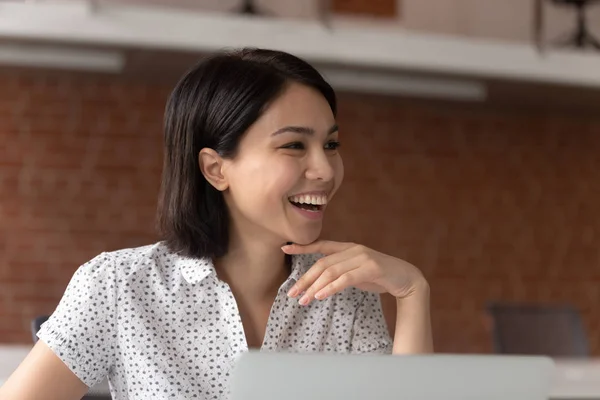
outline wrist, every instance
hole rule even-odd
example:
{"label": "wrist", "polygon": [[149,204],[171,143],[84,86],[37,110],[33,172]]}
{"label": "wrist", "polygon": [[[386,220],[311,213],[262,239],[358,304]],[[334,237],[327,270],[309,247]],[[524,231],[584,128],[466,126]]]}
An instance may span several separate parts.
{"label": "wrist", "polygon": [[431,332],[429,286],[425,279],[413,285],[412,290],[409,295],[403,298],[397,298],[397,309],[395,330],[394,337],[394,354],[433,353],[433,341]]}
{"label": "wrist", "polygon": [[430,288],[429,284],[425,278],[422,278],[413,284],[412,289],[408,293],[408,295],[401,297],[396,297],[397,302],[401,302],[399,301],[405,302],[405,300],[411,300],[413,299],[420,302],[420,301],[429,300],[430,294]]}

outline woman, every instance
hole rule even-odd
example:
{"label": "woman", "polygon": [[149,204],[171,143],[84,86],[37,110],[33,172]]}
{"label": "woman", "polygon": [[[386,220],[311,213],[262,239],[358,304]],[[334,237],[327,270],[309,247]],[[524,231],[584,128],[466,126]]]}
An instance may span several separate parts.
{"label": "woman", "polygon": [[[270,351],[362,353],[416,353],[432,351],[428,285],[417,267],[357,244],[318,240],[325,211],[343,179],[343,167],[340,155],[334,91],[311,65],[289,54],[270,50],[247,49],[206,59],[182,77],[167,103],[165,119],[165,156],[157,220],[164,240],[151,246],[104,253],[78,268],[54,314],[38,333],[40,342],[0,391],[1,399],[79,399],[88,387],[109,376],[113,399],[226,398],[229,378],[236,357],[250,347]],[[394,339],[390,338],[378,295],[388,293],[396,298],[397,307]]]}

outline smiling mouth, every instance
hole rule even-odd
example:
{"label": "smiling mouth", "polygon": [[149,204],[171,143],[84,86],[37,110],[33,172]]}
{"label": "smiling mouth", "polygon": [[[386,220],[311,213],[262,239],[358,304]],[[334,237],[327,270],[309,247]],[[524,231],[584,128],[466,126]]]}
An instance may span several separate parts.
{"label": "smiling mouth", "polygon": [[307,211],[318,212],[323,210],[325,206],[321,205],[303,204],[297,203],[290,201],[291,204],[296,207]]}
{"label": "smiling mouth", "polygon": [[327,197],[325,194],[321,194],[313,195],[307,194],[305,195],[296,195],[292,196],[288,199],[290,203],[294,206],[303,210],[314,212],[318,212],[324,210],[327,203]]}

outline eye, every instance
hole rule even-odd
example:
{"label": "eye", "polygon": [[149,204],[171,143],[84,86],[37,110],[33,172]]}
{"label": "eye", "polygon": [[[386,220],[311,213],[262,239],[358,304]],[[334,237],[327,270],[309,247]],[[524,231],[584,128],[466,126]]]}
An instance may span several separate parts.
{"label": "eye", "polygon": [[330,141],[325,145],[325,149],[328,150],[337,150],[341,145],[342,144],[338,141]]}
{"label": "eye", "polygon": [[303,143],[299,142],[294,142],[283,146],[280,148],[286,149],[299,150],[303,150],[305,147]]}

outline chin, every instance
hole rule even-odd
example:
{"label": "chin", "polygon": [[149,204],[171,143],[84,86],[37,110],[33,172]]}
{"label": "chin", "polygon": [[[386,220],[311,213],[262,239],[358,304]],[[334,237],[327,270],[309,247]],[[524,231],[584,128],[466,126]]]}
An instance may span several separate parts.
{"label": "chin", "polygon": [[301,245],[307,245],[312,243],[319,239],[321,232],[321,228],[318,229],[308,230],[305,232],[294,232],[294,234],[288,235],[286,242],[290,242]]}

